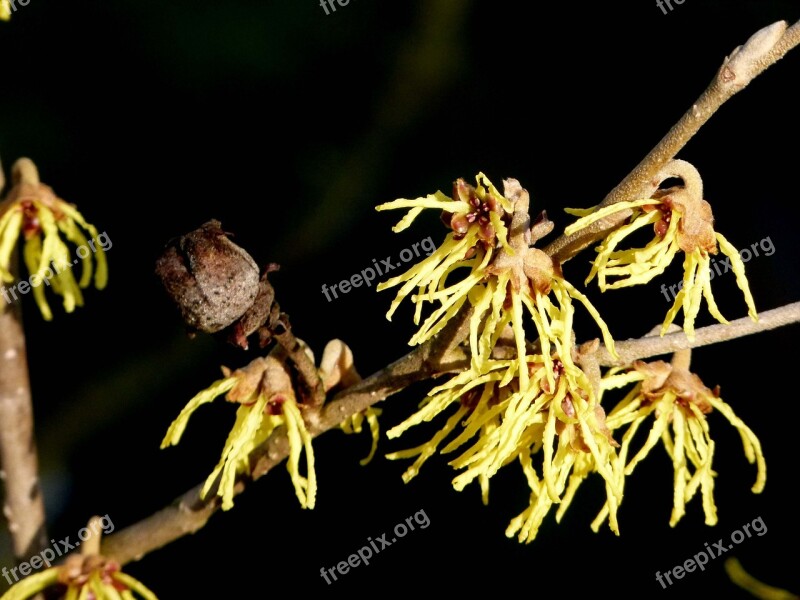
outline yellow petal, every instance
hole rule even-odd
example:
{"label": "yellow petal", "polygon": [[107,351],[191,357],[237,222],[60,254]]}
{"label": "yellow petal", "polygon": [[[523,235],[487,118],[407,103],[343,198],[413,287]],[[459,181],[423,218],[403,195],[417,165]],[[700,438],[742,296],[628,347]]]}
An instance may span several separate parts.
{"label": "yellow petal", "polygon": [[0,217],[0,276],[2,280],[9,283],[14,281],[14,277],[10,273],[11,254],[16,246],[17,239],[18,239],[23,218],[22,212],[17,210],[9,210]]}
{"label": "yellow petal", "polygon": [[[657,205],[662,203],[660,200],[647,199],[638,201],[619,202],[599,209],[579,219],[564,230],[564,235],[571,235],[577,231],[607,216],[620,211],[631,208],[635,208],[647,205]],[[574,211],[577,209],[570,209]]]}
{"label": "yellow petal", "polygon": [[211,402],[220,395],[230,390],[235,386],[237,380],[234,376],[214,382],[209,388],[199,393],[190,400],[181,412],[177,418],[173,421],[161,443],[161,448],[163,449],[169,446],[178,444],[191,416],[195,410],[204,404]]}
{"label": "yellow petal", "polygon": [[41,572],[32,574],[24,578],[10,588],[0,599],[1,600],[27,600],[34,597],[40,592],[57,583],[60,567],[53,567]]}
{"label": "yellow petal", "polygon": [[134,578],[120,571],[118,571],[112,575],[112,578],[118,581],[132,590],[141,596],[146,600],[158,600],[155,594],[143,584]]}
{"label": "yellow petal", "polygon": [[785,590],[768,585],[756,579],[745,571],[738,559],[734,558],[727,558],[724,564],[725,571],[732,582],[736,585],[747,591],[755,597],[761,600],[797,600],[798,595]]}
{"label": "yellow petal", "polygon": [[749,284],[746,277],[744,264],[736,248],[720,233],[715,233],[718,241],[720,249],[724,254],[730,258],[730,263],[736,277],[737,285],[744,294],[746,303],[748,307],[748,313],[752,320],[757,321],[758,317],[753,298],[749,288]]}
{"label": "yellow petal", "polygon": [[256,435],[266,417],[264,413],[268,400],[267,396],[262,394],[252,406],[241,405],[237,408],[236,420],[228,436],[219,462],[207,479],[201,491],[201,497],[205,497],[216,481],[217,477],[221,473],[218,489],[216,495],[222,498],[222,509],[226,511],[233,507],[234,490],[237,476],[247,465],[247,458],[254,445]]}
{"label": "yellow petal", "polygon": [[740,435],[745,452],[746,457],[749,462],[757,464],[757,479],[751,489],[752,493],[761,493],[764,488],[766,480],[766,465],[765,460],[760,442],[758,438],[753,432],[734,412],[730,406],[719,398],[712,396],[707,398],[713,407],[726,417],[727,420],[736,428]]}
{"label": "yellow petal", "polygon": [[[290,450],[287,465],[295,490],[298,499],[302,508],[314,509],[317,489],[315,467],[315,462],[311,436],[307,429],[300,409],[293,400],[287,399],[282,406],[285,418]],[[306,477],[302,476],[299,471],[299,460],[302,450],[305,450],[306,460]]]}

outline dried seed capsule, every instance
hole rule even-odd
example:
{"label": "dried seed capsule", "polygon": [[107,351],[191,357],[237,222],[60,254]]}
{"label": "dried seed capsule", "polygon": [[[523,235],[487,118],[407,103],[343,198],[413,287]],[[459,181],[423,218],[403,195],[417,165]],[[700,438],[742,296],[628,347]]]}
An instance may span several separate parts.
{"label": "dried seed capsule", "polygon": [[222,229],[219,221],[211,220],[195,230],[170,242],[156,263],[156,271],[169,295],[178,307],[186,324],[193,329],[208,333],[215,333],[234,323],[252,306],[259,292],[259,268],[251,256],[243,249],[231,241]]}

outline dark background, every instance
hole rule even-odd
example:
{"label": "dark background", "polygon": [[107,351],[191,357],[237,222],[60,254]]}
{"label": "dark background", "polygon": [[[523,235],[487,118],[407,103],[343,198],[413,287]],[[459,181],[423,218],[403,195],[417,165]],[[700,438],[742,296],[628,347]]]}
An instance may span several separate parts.
{"label": "dark background", "polygon": [[[67,316],[54,299],[55,321],[43,323],[30,295],[23,300],[42,470],[53,538],[74,537],[92,514],[108,515],[118,529],[145,517],[206,477],[217,460],[234,413],[223,401],[197,412],[178,448],[158,450],[162,435],[188,399],[219,377],[219,365],[242,366],[251,358],[204,337],[188,340],[152,269],[165,241],[216,217],[260,263],[279,262],[282,270],[271,278],[298,334],[320,355],[327,340],[338,336],[352,346],[359,371],[366,376],[405,353],[413,328],[408,304],[389,323],[384,316],[394,293],[360,287],[329,303],[321,290],[431,235],[438,244],[445,233],[432,210],[401,235],[390,232],[402,212],[376,213],[373,206],[395,198],[422,196],[482,170],[496,182],[515,176],[530,190],[534,210],[546,209],[560,228],[568,223],[563,207],[595,205],[639,161],[701,93],[726,55],[758,29],[780,19],[800,19],[795,1],[687,1],[666,15],[653,3],[548,3],[541,8],[500,1],[353,1],[329,15],[313,0],[31,2],[0,27],[3,80],[0,97],[0,153],[7,168],[19,155],[32,157],[46,181],[111,238],[109,287],[86,293],[86,306]],[[694,352],[693,368],[709,386],[721,385],[722,395],[761,439],[768,464],[767,489],[754,496],[755,467],[746,462],[737,432],[718,414],[709,417],[716,448],[718,526],[706,527],[699,496],[676,527],[669,528],[673,468],[660,446],[629,480],[619,517],[622,537],[588,528],[605,497],[598,479],[585,485],[559,525],[551,511],[534,543],[524,546],[503,536],[508,521],[527,506],[528,489],[516,465],[493,479],[490,506],[482,506],[476,486],[457,494],[448,483],[455,473],[435,456],[409,485],[399,478],[408,462],[388,462],[382,455],[430,437],[432,428],[393,442],[382,440],[378,457],[365,468],[357,464],[370,448],[368,434],[351,437],[332,431],[315,441],[319,490],[316,510],[301,510],[282,466],[237,497],[235,510],[213,516],[207,527],[125,568],[165,599],[195,597],[266,597],[293,587],[296,593],[470,592],[520,590],[535,596],[556,592],[570,598],[594,592],[624,598],[656,598],[711,591],[730,599],[749,597],[728,583],[719,558],[663,592],[654,575],[669,570],[760,515],[769,531],[735,547],[746,568],[761,579],[798,590],[796,484],[796,325]],[[760,311],[797,300],[797,152],[800,50],[794,51],[722,108],[679,155],[698,166],[720,230],[740,249],[769,237],[777,250],[746,265]],[[668,306],[658,287],[679,281],[679,263],[645,287],[600,295],[595,285],[588,292],[618,339],[641,335],[662,320]],[[431,523],[328,586],[318,574],[422,509]],[[420,384],[384,403],[383,431],[409,415],[428,388]],[[747,314],[732,274],[712,282],[721,311],[732,319]],[[581,283],[588,269],[588,253],[565,266],[566,277]],[[577,331],[587,340],[598,330],[582,316]],[[1,566],[12,564],[3,537]],[[697,325],[712,323],[704,307]]]}

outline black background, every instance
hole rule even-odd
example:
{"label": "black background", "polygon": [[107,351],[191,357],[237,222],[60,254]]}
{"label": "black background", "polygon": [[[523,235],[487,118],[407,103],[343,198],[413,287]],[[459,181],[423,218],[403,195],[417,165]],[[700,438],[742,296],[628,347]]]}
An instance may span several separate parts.
{"label": "black background", "polygon": [[[550,3],[522,8],[515,2],[352,1],[329,15],[313,0],[31,2],[0,27],[4,74],[0,102],[0,153],[7,168],[20,155],[35,159],[45,180],[111,238],[109,288],[86,293],[86,306],[67,316],[54,301],[55,321],[43,323],[30,296],[23,299],[39,443],[52,538],[74,537],[92,514],[108,514],[117,528],[133,524],[205,478],[216,462],[234,413],[223,401],[197,412],[178,448],[158,450],[165,429],[190,397],[219,377],[219,365],[241,366],[251,358],[204,337],[188,340],[152,269],[165,241],[216,217],[260,263],[279,262],[282,270],[271,278],[299,336],[320,355],[327,340],[338,336],[352,347],[360,373],[368,375],[405,353],[413,328],[410,305],[402,306],[391,323],[384,318],[393,294],[360,287],[328,303],[321,290],[431,235],[438,242],[444,234],[431,211],[401,235],[390,231],[402,212],[376,213],[373,206],[398,197],[422,196],[482,170],[496,182],[515,176],[531,193],[534,210],[546,209],[560,228],[568,223],[563,207],[595,205],[643,157],[700,94],[727,54],[765,24],[800,18],[795,1],[687,1],[666,15],[653,3]],[[588,528],[604,498],[598,480],[585,485],[559,525],[551,512],[533,543],[525,546],[503,536],[508,521],[527,506],[527,489],[520,470],[512,466],[493,480],[489,507],[482,506],[476,486],[457,494],[448,483],[455,473],[435,456],[408,486],[399,478],[408,463],[386,461],[382,454],[430,437],[434,428],[380,446],[379,456],[365,468],[357,464],[369,449],[368,435],[349,437],[333,431],[315,441],[319,490],[315,511],[301,510],[282,466],[237,497],[235,510],[215,515],[205,528],[125,568],[164,599],[197,597],[266,597],[294,586],[295,593],[480,592],[661,598],[711,591],[730,599],[749,597],[728,583],[720,558],[663,591],[654,578],[760,516],[769,530],[735,548],[751,573],[777,585],[800,589],[795,563],[798,522],[792,496],[796,479],[796,326],[789,327],[694,352],[693,368],[709,386],[721,385],[722,395],[761,439],[769,468],[766,490],[754,496],[755,468],[745,461],[738,435],[720,414],[709,417],[716,448],[718,526],[706,527],[698,497],[676,528],[669,528],[673,468],[660,446],[629,480],[620,514],[621,537]],[[746,269],[760,311],[797,300],[797,153],[800,50],[794,51],[727,103],[679,155],[700,169],[719,229],[740,249],[770,237],[776,253],[750,260]],[[594,286],[588,292],[619,340],[643,334],[662,320],[668,306],[658,287],[680,280],[679,263],[648,286],[601,295]],[[328,587],[318,574],[422,509],[431,521],[427,529],[414,532]],[[384,403],[383,430],[409,416],[428,388],[420,384]],[[712,283],[721,309],[731,319],[747,314],[731,274]],[[588,253],[565,265],[566,276],[579,284],[588,270]],[[584,314],[577,323],[579,335],[592,338],[598,332]],[[11,565],[5,537],[1,564]],[[712,323],[704,307],[698,325]]]}

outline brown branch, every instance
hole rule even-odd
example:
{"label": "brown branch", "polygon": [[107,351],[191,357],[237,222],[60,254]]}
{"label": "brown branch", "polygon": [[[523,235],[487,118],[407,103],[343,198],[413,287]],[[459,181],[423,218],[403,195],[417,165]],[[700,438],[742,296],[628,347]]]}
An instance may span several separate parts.
{"label": "brown branch", "polygon": [[600,389],[601,375],[600,364],[597,357],[597,351],[599,348],[599,339],[594,339],[577,347],[577,353],[576,362],[586,374],[588,377],[596,397],[599,397]]}
{"label": "brown branch", "polygon": [[101,555],[117,561],[122,565],[132,561],[139,560],[145,555],[203,527],[211,516],[221,506],[221,499],[215,495],[211,496],[206,500],[201,499],[200,493],[204,484],[201,483],[184,493],[171,504],[133,525],[104,538],[101,544]]}
{"label": "brown branch", "polygon": [[[38,460],[34,434],[34,422],[24,332],[19,304],[15,303],[5,307],[0,306],[0,380],[0,478],[3,482],[4,494],[3,513],[7,520],[12,542],[13,553],[18,563],[25,560],[47,547],[48,538],[45,526],[45,513],[38,472]],[[12,267],[17,261],[16,255],[12,260]]]}
{"label": "brown branch", "polygon": [[778,308],[759,313],[759,322],[754,322],[748,316],[733,321],[728,324],[715,324],[695,330],[695,341],[690,341],[683,331],[667,334],[662,337],[655,335],[649,335],[642,338],[614,343],[620,359],[616,361],[604,346],[600,347],[596,355],[599,363],[603,366],[625,366],[638,359],[643,359],[726,341],[800,322],[800,302],[796,302]]}
{"label": "brown branch", "polygon": [[295,367],[303,383],[311,397],[309,403],[310,407],[321,407],[325,400],[325,392],[322,381],[316,368],[300,341],[294,336],[287,316],[283,314],[272,334],[273,337],[283,349]]}
{"label": "brown branch", "polygon": [[[800,21],[787,29],[785,21],[779,21],[756,32],[744,45],[737,48],[725,60],[708,87],[682,117],[650,152],[605,198],[598,207],[603,207],[620,202],[641,199],[659,172],[686,144],[719,108],[729,99],[744,88],[756,77],[778,61],[790,50],[800,43]],[[569,236],[561,236],[546,247],[545,251],[561,263],[565,262],[587,247],[597,242],[622,225],[632,212],[626,209],[608,216]]]}

